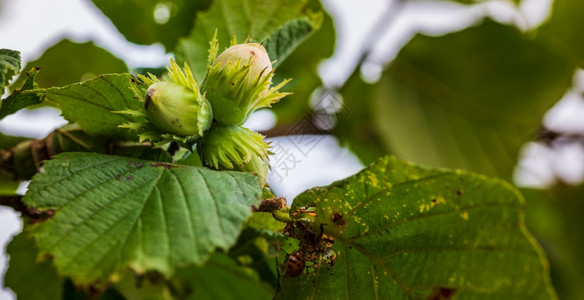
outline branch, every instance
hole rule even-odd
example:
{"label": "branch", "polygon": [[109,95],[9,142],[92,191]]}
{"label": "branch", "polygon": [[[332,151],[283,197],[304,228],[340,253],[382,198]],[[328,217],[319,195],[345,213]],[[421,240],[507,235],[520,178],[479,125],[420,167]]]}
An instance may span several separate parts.
{"label": "branch", "polygon": [[12,196],[0,196],[0,205],[3,206],[10,207],[16,211],[22,213],[22,215],[31,216],[30,212],[23,202],[22,201],[22,196],[16,195]]}

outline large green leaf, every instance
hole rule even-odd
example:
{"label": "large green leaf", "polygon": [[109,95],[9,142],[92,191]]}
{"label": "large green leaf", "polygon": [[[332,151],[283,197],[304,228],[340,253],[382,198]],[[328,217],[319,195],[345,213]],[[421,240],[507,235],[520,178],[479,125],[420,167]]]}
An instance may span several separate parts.
{"label": "large green leaf", "polygon": [[21,65],[21,61],[20,52],[8,49],[0,49],[0,91],[4,92],[4,89],[8,84],[12,77],[19,72]]}
{"label": "large green leaf", "polygon": [[464,172],[422,168],[392,157],[384,157],[357,175],[323,188],[308,190],[295,199],[292,210],[302,207],[315,207],[317,216],[309,225],[317,234],[320,230],[336,240],[332,247],[338,255],[332,267],[322,263],[319,269],[307,275],[301,274],[296,277],[284,277],[278,298],[286,299],[443,299],[438,296],[450,295],[457,299],[480,299],[493,298],[516,299],[549,299],[555,296],[549,281],[548,266],[541,250],[524,226],[524,208],[521,196],[512,186],[502,181]]}
{"label": "large green leaf", "polygon": [[579,67],[584,67],[584,39],[581,38],[584,34],[584,27],[580,25],[581,20],[584,9],[584,2],[579,0],[559,0],[554,2],[551,13],[551,17],[541,28],[537,29],[537,40],[552,47],[557,51],[572,59]]}
{"label": "large green leaf", "polygon": [[106,74],[90,80],[79,83],[66,86],[37,90],[38,95],[46,96],[46,101],[57,104],[62,111],[63,117],[69,121],[78,123],[88,134],[115,138],[135,140],[137,138],[135,133],[131,133],[128,129],[119,128],[117,126],[132,120],[129,116],[125,115],[112,113],[112,111],[120,111],[128,108],[137,110],[142,103],[134,99],[134,95],[130,88],[130,82],[131,76],[128,74]]}
{"label": "large green leaf", "polygon": [[335,29],[332,18],[326,13],[318,0],[310,0],[307,5],[307,8],[313,11],[323,11],[324,17],[321,28],[304,42],[298,46],[286,60],[278,66],[275,76],[274,82],[279,82],[285,78],[292,78],[292,81],[286,85],[286,89],[294,93],[288,96],[278,103],[274,105],[273,110],[277,115],[278,124],[288,124],[297,122],[311,113],[312,108],[310,104],[310,98],[316,88],[323,86],[317,70],[319,63],[326,58],[331,56],[335,47]]}
{"label": "large green leaf", "polygon": [[240,43],[247,38],[250,41],[261,42],[289,21],[302,15],[301,11],[307,0],[216,0],[208,11],[199,14],[197,18],[193,29],[188,37],[180,40],[176,50],[177,60],[187,62],[193,70],[196,79],[201,83],[206,71],[209,51],[209,44],[216,30],[218,39],[220,43],[220,50],[227,46],[235,35]]}
{"label": "large green leaf", "polygon": [[[112,22],[123,35],[131,42],[141,44],[145,44],[162,43],[170,52],[180,37],[188,35],[198,11],[207,9],[212,1],[210,0],[169,0],[165,1],[153,0],[91,0]],[[156,20],[155,13],[158,8],[158,14],[162,13],[161,19]],[[167,12],[168,19],[164,20]]]}
{"label": "large green leaf", "polygon": [[12,114],[23,108],[25,108],[29,106],[38,104],[42,102],[42,97],[40,97],[35,93],[29,91],[33,90],[37,88],[36,79],[39,69],[37,68],[32,68],[30,71],[25,73],[27,78],[21,88],[13,91],[11,95],[1,101],[0,112],[0,119]]}
{"label": "large green leaf", "polygon": [[392,152],[379,146],[382,145],[378,132],[375,121],[371,116],[375,114],[370,103],[376,94],[374,85],[365,83],[360,77],[359,72],[355,72],[347,81],[340,91],[342,97],[343,109],[346,113],[340,117],[334,129],[336,135],[344,145],[348,147],[361,161],[365,165],[369,164],[381,156]]}
{"label": "large green leaf", "polygon": [[581,255],[584,251],[584,237],[581,231],[584,226],[582,215],[584,208],[584,185],[577,186],[558,186],[545,190],[523,189],[527,204],[527,215],[526,222],[528,227],[540,241],[550,258],[552,281],[561,299],[584,299],[584,291],[581,286],[584,279],[584,259]]}
{"label": "large green leaf", "polygon": [[266,39],[262,43],[266,50],[271,60],[275,61],[272,67],[276,68],[293,52],[295,48],[308,38],[312,34],[319,29],[322,24],[323,19],[322,12],[320,12],[292,20],[283,25],[282,27],[273,33]]}
{"label": "large green leaf", "polygon": [[523,35],[516,29],[486,20],[480,25],[458,32],[439,37],[417,36],[405,46],[383,76],[371,110],[385,148],[406,159],[429,165],[464,169],[510,179],[517,160],[519,149],[537,133],[544,113],[559,99],[570,85],[574,69],[567,60]]}
{"label": "large green leaf", "polygon": [[[40,87],[49,87],[62,86],[94,78],[99,75],[109,73],[121,73],[129,71],[126,64],[120,59],[101,47],[96,46],[93,42],[77,43],[64,39],[47,49],[39,59],[27,63],[24,70],[28,70],[32,68],[41,68],[42,72],[37,76],[36,81]],[[22,73],[15,82],[15,87],[20,85],[28,78]]]}
{"label": "large green leaf", "polygon": [[256,177],[248,173],[220,171],[214,171],[201,167],[182,166],[115,156],[81,153],[64,153],[45,163],[44,172],[35,176],[23,201],[28,206],[55,215],[51,218],[33,226],[32,233],[42,254],[50,254],[60,275],[71,277],[76,284],[85,285],[96,281],[103,282],[127,267],[139,274],[155,270],[166,276],[172,275],[176,267],[191,263],[202,264],[216,248],[227,249],[235,243],[245,220],[251,214],[250,205],[258,203],[260,196],[260,189]]}
{"label": "large green leaf", "polygon": [[262,284],[254,273],[247,269],[237,264],[225,254],[215,253],[204,266],[198,267],[194,266],[178,270],[173,280],[176,289],[181,291],[183,295],[182,299],[213,299],[232,300],[243,299],[273,299],[274,291],[269,286]]}
{"label": "large green leaf", "polygon": [[64,279],[59,277],[56,272],[50,261],[38,261],[38,252],[32,239],[27,237],[25,233],[21,233],[13,238],[7,248],[7,252],[10,257],[9,265],[4,280],[5,286],[11,288],[20,300],[57,299],[62,299]]}

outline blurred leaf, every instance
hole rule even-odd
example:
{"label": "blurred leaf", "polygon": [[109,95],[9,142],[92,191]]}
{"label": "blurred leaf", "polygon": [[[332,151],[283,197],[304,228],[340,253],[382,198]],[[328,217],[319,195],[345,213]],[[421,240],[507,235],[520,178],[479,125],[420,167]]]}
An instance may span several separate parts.
{"label": "blurred leaf", "polygon": [[123,296],[122,299],[129,300],[165,300],[170,299],[167,285],[165,281],[160,278],[152,280],[148,275],[137,277],[132,272],[127,272],[120,281],[116,282],[114,286],[116,290],[120,292]]}
{"label": "blurred leaf", "polygon": [[[98,0],[91,0],[112,22],[123,35],[131,42],[139,44],[146,44],[161,43],[166,47],[167,51],[171,51],[176,44],[179,38],[188,35],[198,12],[206,9],[211,5],[212,0]],[[168,16],[167,21],[163,23],[165,16]],[[155,12],[159,17],[159,22],[155,16]]]}
{"label": "blurred leaf", "polygon": [[584,299],[584,291],[581,286],[584,281],[584,259],[582,255],[584,251],[584,237],[582,233],[584,222],[582,215],[584,208],[584,185],[574,186],[560,186],[547,190],[540,190],[526,189],[522,190],[527,202],[527,215],[526,222],[528,227],[537,237],[548,254],[551,264],[552,282],[558,293],[560,299]]}
{"label": "blurred leaf", "polygon": [[11,95],[1,101],[0,112],[0,120],[7,116],[17,112],[18,111],[29,106],[38,104],[42,102],[42,97],[39,97],[36,93],[26,92],[37,88],[36,77],[39,71],[37,68],[32,68],[30,71],[25,73],[27,78],[21,88],[13,91]]}
{"label": "blurred leaf", "polygon": [[261,42],[289,21],[302,15],[301,10],[307,0],[216,0],[208,11],[199,13],[193,29],[187,38],[181,38],[176,48],[176,57],[178,61],[186,61],[192,69],[196,80],[201,82],[206,72],[210,42],[216,29],[218,39],[220,43],[220,52],[227,47],[235,35],[240,43],[247,39],[251,42]]}
{"label": "blurred leaf", "polygon": [[56,272],[50,261],[38,261],[38,252],[34,244],[33,239],[27,238],[25,233],[21,233],[14,237],[7,248],[7,252],[10,257],[9,265],[4,280],[4,284],[15,292],[19,300],[62,299],[64,279],[59,277]]}
{"label": "blurred leaf", "polygon": [[405,46],[384,74],[378,86],[378,95],[373,100],[371,110],[385,148],[390,149],[397,155],[421,164],[464,169],[509,179],[516,163],[520,147],[535,136],[540,125],[543,115],[563,94],[570,85],[574,69],[568,61],[529,39],[513,28],[486,20],[481,25],[440,37],[417,36]]}
{"label": "blurred leaf", "polygon": [[7,135],[0,133],[0,149],[9,149],[19,143],[28,139],[29,138],[24,137],[20,137]]}
{"label": "blurred leaf", "polygon": [[285,24],[279,29],[273,33],[266,39],[262,43],[272,61],[276,61],[272,66],[276,68],[293,52],[295,48],[310,36],[310,35],[319,30],[323,20],[322,12],[317,13],[312,13],[306,16],[292,20]]}
{"label": "blurred leaf", "polygon": [[311,113],[310,98],[313,93],[317,88],[322,86],[321,80],[318,74],[317,67],[322,60],[331,56],[335,47],[335,30],[332,18],[324,11],[322,6],[318,0],[310,0],[307,5],[307,10],[318,11],[323,11],[324,17],[321,28],[304,42],[297,47],[294,51],[278,68],[275,74],[274,82],[279,82],[286,78],[292,78],[292,81],[285,86],[286,91],[290,91],[294,93],[286,97],[273,106],[273,110],[277,117],[278,124],[287,124],[295,122]]}
{"label": "blurred leaf", "polygon": [[[29,62],[24,69],[39,68],[43,70],[36,79],[39,86],[48,88],[49,87],[61,86],[91,79],[99,75],[107,73],[121,73],[129,71],[126,64],[106,50],[97,46],[93,42],[81,43],[77,43],[64,39],[46,50],[40,58],[34,61]],[[14,85],[18,86],[26,80],[25,74],[21,74]]]}
{"label": "blurred leaf", "polygon": [[252,299],[273,299],[274,291],[268,286],[262,284],[254,274],[247,269],[238,265],[225,254],[214,253],[204,266],[200,267],[191,266],[187,268],[179,269],[173,280],[177,289],[184,292],[182,299],[219,299],[223,300]]}
{"label": "blurred leaf", "polygon": [[102,75],[94,79],[66,86],[37,90],[37,93],[46,97],[45,101],[57,104],[62,111],[63,117],[69,121],[78,123],[88,134],[118,139],[137,140],[137,134],[124,128],[118,128],[118,125],[133,120],[126,115],[112,113],[112,111],[120,111],[126,109],[138,109],[142,103],[134,99],[134,95],[130,88],[130,80],[131,76],[128,74],[110,74],[108,75]]}
{"label": "blurred leaf", "polygon": [[582,17],[582,12],[584,12],[584,1],[578,0],[559,0],[554,2],[551,13],[551,17],[541,28],[537,29],[537,40],[544,44],[548,45],[572,60],[580,67],[584,67],[584,39],[581,37],[584,36],[584,27],[580,25]]}
{"label": "blurred leaf", "polygon": [[[320,268],[310,274],[284,278],[277,299],[451,299],[438,296],[453,296],[457,299],[483,299],[494,298],[517,299],[553,299],[555,294],[549,280],[548,266],[543,253],[523,224],[524,204],[518,191],[503,181],[460,171],[422,168],[392,157],[384,157],[356,175],[326,187],[315,188],[302,193],[293,201],[292,211],[304,207],[315,207],[317,215],[308,225],[315,232],[322,232],[334,238],[333,248],[338,255],[332,266],[320,261]],[[303,249],[310,249],[311,240],[304,240]]]}
{"label": "blurred leaf", "polygon": [[261,191],[256,177],[248,173],[210,170],[206,168],[175,165],[108,155],[81,153],[63,153],[45,163],[43,172],[34,177],[23,200],[26,205],[47,213],[53,217],[32,226],[32,232],[41,253],[52,257],[59,273],[72,279],[74,283],[81,285],[109,280],[123,270],[129,267],[137,274],[156,271],[169,278],[176,268],[190,263],[203,264],[216,248],[227,249],[235,243],[245,221],[251,214],[250,206],[259,202]]}
{"label": "blurred leaf", "polygon": [[0,49],[0,91],[4,92],[4,89],[15,74],[16,75],[20,71],[21,61],[20,52],[8,49]]}
{"label": "blurred leaf", "polygon": [[[66,279],[63,289],[63,300],[121,300],[128,300],[121,295],[118,291],[110,287],[106,291],[98,290],[98,291],[85,288],[76,286],[72,283],[70,279]],[[49,300],[54,300],[52,299],[46,299]]]}
{"label": "blurred leaf", "polygon": [[[16,192],[20,184],[20,181],[14,179],[14,175],[0,168],[0,195],[14,195]],[[26,140],[28,138],[11,136],[0,133],[0,162],[4,162],[2,158],[4,155],[8,155],[8,153],[4,152],[19,143]]]}
{"label": "blurred leaf", "polygon": [[378,134],[378,130],[374,120],[371,116],[375,114],[370,104],[375,95],[375,86],[364,82],[359,76],[359,72],[355,72],[347,81],[340,91],[342,98],[342,109],[345,113],[339,117],[336,125],[334,129],[335,134],[345,146],[346,146],[366,165],[371,163],[379,157],[392,152],[381,147],[382,143]]}
{"label": "blurred leaf", "polygon": [[20,181],[18,181],[14,180],[12,174],[8,173],[3,170],[0,170],[0,195],[15,195],[18,188],[20,184]]}

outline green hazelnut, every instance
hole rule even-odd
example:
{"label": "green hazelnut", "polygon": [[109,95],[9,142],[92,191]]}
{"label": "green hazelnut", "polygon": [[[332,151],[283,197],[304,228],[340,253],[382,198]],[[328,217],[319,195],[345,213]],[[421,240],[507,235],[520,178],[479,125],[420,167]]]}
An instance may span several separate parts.
{"label": "green hazelnut", "polygon": [[[195,93],[191,90],[182,85],[171,82],[156,82],[148,87],[145,95],[144,102],[145,109],[149,120],[154,126],[163,131],[180,136],[201,136],[203,132],[209,128],[211,124],[211,108],[209,103],[204,99],[200,99],[202,96]],[[208,117],[203,117],[203,122],[199,121],[202,114],[210,116]]]}
{"label": "green hazelnut", "polygon": [[245,64],[250,63],[249,74],[249,85],[254,80],[260,76],[265,76],[272,71],[272,65],[267,52],[261,44],[255,43],[249,43],[245,44],[239,44],[228,48],[217,57],[213,64],[214,66],[221,64],[223,67],[240,62]]}
{"label": "green hazelnut", "polygon": [[[263,140],[263,136],[246,128],[236,125],[227,125],[219,123],[214,123],[213,125],[198,142],[197,147],[198,152],[204,165],[216,169],[235,169],[243,170],[247,164],[257,157],[263,159],[267,159],[268,153],[268,144]],[[259,168],[255,168],[253,172],[264,173]]]}
{"label": "green hazelnut", "polygon": [[287,94],[277,91],[289,81],[286,80],[274,87],[270,87],[274,74],[268,54],[261,44],[250,43],[235,45],[227,49],[215,59],[211,56],[206,76],[201,89],[213,107],[214,117],[218,122],[228,125],[240,125],[244,123],[252,112],[260,108],[269,107]]}

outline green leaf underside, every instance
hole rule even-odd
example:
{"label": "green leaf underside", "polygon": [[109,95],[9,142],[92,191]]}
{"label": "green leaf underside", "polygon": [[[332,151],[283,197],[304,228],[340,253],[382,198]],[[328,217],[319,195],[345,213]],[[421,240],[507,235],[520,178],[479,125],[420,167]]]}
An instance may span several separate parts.
{"label": "green leaf underside", "polygon": [[41,210],[55,210],[54,216],[33,227],[32,233],[42,254],[50,254],[60,274],[71,277],[76,284],[84,285],[95,281],[102,282],[128,266],[138,274],[153,270],[168,276],[172,275],[176,267],[191,263],[202,264],[216,248],[227,249],[236,241],[244,222],[250,214],[250,205],[257,203],[260,196],[260,189],[256,177],[248,173],[234,172],[219,172],[200,167],[180,166],[114,156],[96,154],[66,153],[57,156],[44,165],[45,172],[34,176],[24,200],[26,205]]}
{"label": "green leaf underside", "polygon": [[274,82],[279,82],[286,78],[294,79],[286,85],[286,90],[293,91],[293,95],[288,95],[285,99],[273,107],[273,111],[277,116],[278,124],[285,124],[296,123],[304,117],[312,113],[312,106],[310,103],[311,98],[315,90],[323,85],[319,76],[317,68],[321,61],[331,56],[334,50],[336,34],[332,18],[324,10],[319,0],[310,0],[307,4],[307,9],[312,11],[323,12],[323,21],[320,29],[310,36],[302,43],[287,57],[285,61],[279,61],[279,65],[274,77]]}
{"label": "green leaf underside", "polygon": [[198,15],[193,29],[188,37],[180,40],[176,48],[176,55],[178,62],[186,61],[192,69],[197,81],[201,83],[206,71],[209,45],[216,29],[217,37],[220,42],[220,53],[228,44],[235,35],[240,44],[246,39],[250,42],[260,42],[267,38],[275,31],[289,21],[302,15],[301,9],[307,1],[303,0],[217,0],[212,5],[210,9]]}
{"label": "green leaf underside", "polygon": [[276,61],[272,67],[277,68],[297,46],[309,37],[313,33],[319,29],[322,23],[322,12],[308,17],[298,18],[288,22],[279,29],[273,33],[266,39],[262,43],[272,61]]}
{"label": "green leaf underside", "polygon": [[[176,0],[163,2],[156,0],[128,0],[120,1],[92,0],[93,3],[109,18],[119,31],[122,34],[131,42],[141,44],[163,43],[169,53],[180,37],[188,35],[196,16],[196,12],[207,9],[212,1],[210,0],[182,1]],[[169,10],[169,17],[167,21],[162,23],[156,20],[155,13],[158,6]]]}
{"label": "green leaf underside", "polygon": [[34,245],[34,241],[26,236],[26,231],[13,238],[7,248],[7,253],[10,257],[9,265],[4,280],[4,284],[17,294],[18,299],[28,300],[39,299],[62,299],[64,279],[59,277],[56,272],[50,261],[37,262],[38,252]]}
{"label": "green leaf underside", "polygon": [[133,120],[132,118],[126,115],[112,113],[112,111],[121,111],[127,109],[139,110],[142,104],[134,99],[134,95],[130,88],[130,74],[106,74],[87,81],[62,87],[58,87],[38,90],[38,95],[46,95],[47,101],[55,103],[61,108],[63,117],[69,121],[78,123],[88,134],[104,136],[114,138],[134,140],[137,139],[136,134],[124,128],[117,128],[122,124]]}
{"label": "green leaf underside", "polygon": [[223,299],[227,300],[234,299],[273,299],[274,292],[271,288],[261,283],[255,275],[233,261],[229,256],[219,253],[215,253],[204,266],[200,267],[193,266],[188,268],[182,269],[177,272],[174,282],[185,287],[192,292],[185,299]]}
{"label": "green leaf underside", "polygon": [[4,92],[4,89],[8,84],[12,77],[19,72],[21,65],[21,61],[20,52],[8,49],[0,49],[0,90]]}
{"label": "green leaf underside", "polygon": [[37,85],[35,84],[36,77],[40,70],[34,68],[24,74],[26,74],[27,78],[22,87],[18,90],[13,91],[12,94],[5,99],[2,100],[2,104],[0,108],[0,119],[12,114],[23,108],[25,108],[29,106],[38,104],[42,102],[42,98],[35,93],[25,92],[35,89]]}
{"label": "green leaf underside", "polygon": [[440,37],[417,36],[405,46],[382,78],[371,111],[385,148],[406,159],[431,166],[464,169],[510,180],[521,147],[536,135],[544,113],[559,99],[571,84],[574,67],[564,58],[531,40],[513,28],[486,19],[481,25]]}
{"label": "green leaf underside", "polygon": [[[324,188],[315,188],[300,195],[294,200],[293,211],[301,206],[317,208],[316,228],[321,223],[325,233],[334,236],[336,242],[333,246],[338,255],[333,267],[323,265],[315,273],[293,277],[284,277],[278,297],[284,299],[384,299],[429,298],[441,293],[450,293],[456,299],[511,298],[540,299],[554,298],[555,294],[549,282],[547,264],[540,249],[526,230],[523,223],[524,210],[518,193],[509,185],[501,181],[463,172],[420,168],[392,157],[384,157],[357,175]],[[334,223],[332,219],[336,213],[343,216]]]}

